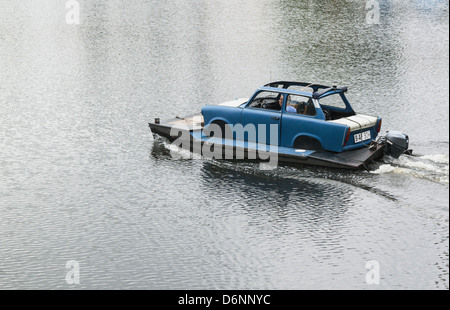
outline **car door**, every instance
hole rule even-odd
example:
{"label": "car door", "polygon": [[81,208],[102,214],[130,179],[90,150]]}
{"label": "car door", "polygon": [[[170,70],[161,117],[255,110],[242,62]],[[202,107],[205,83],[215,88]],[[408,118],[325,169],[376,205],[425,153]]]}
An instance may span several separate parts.
{"label": "car door", "polygon": [[241,122],[245,136],[244,140],[251,142],[256,142],[266,144],[274,145],[278,146],[280,139],[281,117],[280,99],[281,94],[274,92],[262,91],[257,94],[254,97],[243,110],[241,116]]}

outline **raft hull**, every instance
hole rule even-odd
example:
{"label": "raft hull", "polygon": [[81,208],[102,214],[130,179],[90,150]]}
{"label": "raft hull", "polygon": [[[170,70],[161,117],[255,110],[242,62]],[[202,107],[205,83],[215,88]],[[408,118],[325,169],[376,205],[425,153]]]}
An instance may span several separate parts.
{"label": "raft hull", "polygon": [[292,148],[280,147],[276,147],[241,141],[210,137],[203,135],[201,118],[196,124],[191,122],[192,116],[184,118],[177,118],[161,123],[148,123],[153,134],[166,138],[171,142],[175,141],[183,145],[185,149],[187,144],[190,151],[204,155],[206,150],[211,151],[210,147],[221,148],[220,150],[215,149],[216,154],[228,154],[220,159],[252,159],[266,161],[276,155],[277,162],[282,162],[294,164],[301,164],[344,169],[364,169],[368,170],[368,165],[372,162],[379,159],[384,156],[386,149],[386,145],[382,143],[374,143],[369,146],[358,149],[337,153],[325,151],[307,150],[301,150]]}

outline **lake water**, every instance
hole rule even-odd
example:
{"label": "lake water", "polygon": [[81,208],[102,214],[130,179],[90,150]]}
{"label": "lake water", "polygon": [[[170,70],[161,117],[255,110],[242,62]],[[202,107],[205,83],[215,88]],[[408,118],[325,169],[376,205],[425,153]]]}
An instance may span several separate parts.
{"label": "lake water", "polygon": [[[72,12],[64,0],[0,0],[0,289],[442,289],[449,289],[449,3],[445,0],[372,1],[342,0],[156,1],[80,0],[80,24],[67,23],[66,15]],[[373,163],[371,172],[334,170],[280,164],[276,170],[260,170],[257,163],[188,158],[172,160],[173,147],[161,139],[154,139],[147,124],[157,117],[165,119],[197,112],[204,106],[251,95],[257,87],[274,80],[296,80],[349,86],[348,95],[356,111],[383,117],[382,133],[392,128],[407,133],[415,155]],[[366,8],[366,2],[379,4],[379,19],[373,6]]]}

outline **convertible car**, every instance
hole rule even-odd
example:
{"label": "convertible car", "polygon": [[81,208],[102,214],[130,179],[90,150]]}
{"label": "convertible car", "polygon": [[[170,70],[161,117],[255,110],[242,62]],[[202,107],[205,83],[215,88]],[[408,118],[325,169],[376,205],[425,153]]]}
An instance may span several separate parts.
{"label": "convertible car", "polygon": [[181,137],[180,131],[188,132],[184,139],[188,137],[190,141],[218,145],[235,149],[263,149],[267,151],[269,146],[276,146],[278,160],[282,161],[342,168],[367,168],[369,163],[387,154],[397,157],[404,153],[408,153],[409,139],[407,135],[397,131],[388,132],[384,137],[378,136],[383,122],[380,117],[356,113],[345,95],[348,87],[329,86],[300,82],[279,81],[267,84],[257,89],[250,98],[240,98],[217,105],[207,105],[203,107],[200,114],[182,118],[178,117],[163,123],[158,119],[148,125],[153,132],[174,141]]}
{"label": "convertible car", "polygon": [[[256,132],[256,136],[265,137],[267,142],[272,143],[269,138],[273,138],[278,141],[279,146],[299,149],[320,150],[335,152],[341,152],[367,146],[371,140],[376,138],[380,130],[382,122],[381,118],[355,113],[345,95],[347,88],[343,87],[328,87],[319,85],[295,82],[275,82],[260,88],[249,100],[245,99],[236,100],[216,106],[205,106],[202,110],[205,126],[212,124],[217,124],[225,131],[225,124],[265,124],[266,135]],[[278,137],[270,137],[269,133],[270,125],[278,125]]]}

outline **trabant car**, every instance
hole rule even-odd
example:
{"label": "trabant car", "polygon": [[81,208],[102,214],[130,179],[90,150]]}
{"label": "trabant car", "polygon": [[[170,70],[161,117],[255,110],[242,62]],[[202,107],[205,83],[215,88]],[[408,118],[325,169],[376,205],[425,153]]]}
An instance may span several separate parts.
{"label": "trabant car", "polygon": [[241,150],[252,154],[254,150],[276,155],[277,161],[351,169],[368,168],[369,164],[385,155],[389,155],[396,158],[403,154],[413,154],[409,148],[409,136],[399,131],[388,131],[386,136],[379,136],[382,123],[382,118],[355,112],[346,96],[347,87],[328,86],[311,83],[282,81],[267,84],[257,89],[250,98],[240,98],[215,105],[204,105],[200,112],[188,116],[178,117],[164,121],[157,118],[149,126],[155,136],[158,135],[178,144],[183,144],[192,152],[198,152],[204,155],[217,147],[231,151],[230,155]]}
{"label": "trabant car", "polygon": [[[334,152],[342,152],[367,146],[380,132],[382,121],[380,117],[356,113],[345,95],[347,87],[326,86],[309,83],[280,81],[271,83],[257,89],[250,99],[238,99],[217,105],[208,105],[203,107],[201,111],[206,129],[209,124],[217,124],[225,131],[227,125],[241,124],[245,127],[249,124],[266,126],[256,126],[256,137],[248,137],[257,141],[259,137],[265,137],[265,143],[298,149],[319,150]],[[278,129],[278,135],[274,137],[270,135],[270,125],[276,125]],[[261,128],[266,129],[266,134],[259,132]]]}

